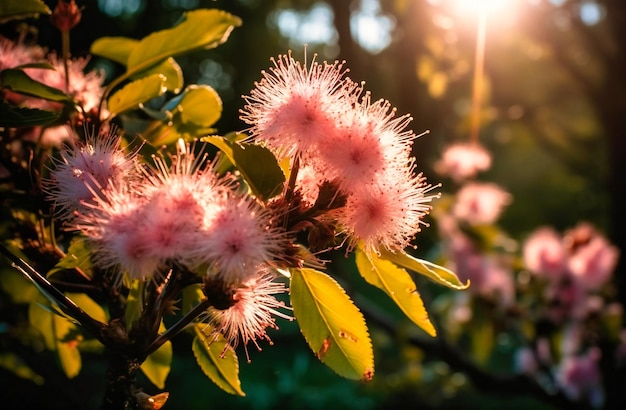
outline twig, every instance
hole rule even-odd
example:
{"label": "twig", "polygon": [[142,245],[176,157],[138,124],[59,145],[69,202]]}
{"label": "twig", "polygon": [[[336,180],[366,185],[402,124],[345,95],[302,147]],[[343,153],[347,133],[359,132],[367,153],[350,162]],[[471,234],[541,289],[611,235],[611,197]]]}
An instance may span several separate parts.
{"label": "twig", "polygon": [[207,299],[204,299],[182,318],[176,323],[159,336],[146,348],[145,353],[146,357],[148,356],[159,348],[166,342],[171,339],[183,330],[190,323],[211,306],[211,302]]}
{"label": "twig", "polygon": [[42,275],[25,261],[16,255],[9,249],[4,244],[0,243],[0,251],[11,261],[11,265],[30,281],[49,299],[59,307],[62,312],[72,318],[81,326],[95,337],[105,346],[111,345],[104,336],[102,332],[106,325],[94,319],[90,316],[71,300],[67,297]]}
{"label": "twig", "polygon": [[[579,401],[574,401],[565,396],[561,391],[549,392],[533,379],[525,375],[519,374],[497,374],[484,370],[476,365],[463,354],[440,337],[429,339],[413,336],[406,336],[406,342],[421,349],[425,352],[427,357],[435,357],[443,361],[451,368],[466,375],[477,389],[491,394],[502,395],[530,396],[559,408],[576,409],[589,409],[590,407]],[[367,301],[364,297],[359,297],[357,304],[370,323],[374,323],[392,335],[399,336],[398,326],[390,317]]]}

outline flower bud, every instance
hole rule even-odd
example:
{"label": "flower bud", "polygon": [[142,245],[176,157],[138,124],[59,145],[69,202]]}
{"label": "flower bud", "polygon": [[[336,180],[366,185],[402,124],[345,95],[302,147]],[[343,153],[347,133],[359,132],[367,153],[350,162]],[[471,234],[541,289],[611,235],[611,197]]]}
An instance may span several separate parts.
{"label": "flower bud", "polygon": [[81,9],[76,4],[74,0],[67,1],[65,0],[59,0],[50,18],[53,25],[61,31],[63,32],[67,32],[77,25],[80,21],[82,16]]}

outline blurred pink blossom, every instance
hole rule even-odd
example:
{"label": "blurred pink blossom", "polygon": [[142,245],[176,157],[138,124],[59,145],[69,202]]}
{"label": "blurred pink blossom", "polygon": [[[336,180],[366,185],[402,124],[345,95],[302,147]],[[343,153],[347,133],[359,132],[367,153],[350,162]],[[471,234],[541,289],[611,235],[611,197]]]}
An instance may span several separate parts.
{"label": "blurred pink blossom", "polygon": [[473,177],[480,171],[486,171],[491,165],[491,157],[488,151],[480,145],[475,143],[457,143],[449,146],[445,149],[440,160],[435,165],[435,170],[440,174],[450,176],[455,182],[460,182]]}
{"label": "blurred pink blossom", "polygon": [[573,255],[571,255],[568,261],[568,266],[571,273],[576,280],[583,286],[591,290],[597,290],[610,280],[618,260],[619,252],[617,248],[609,243],[604,237],[598,235],[591,238],[589,242],[577,248]]}
{"label": "blurred pink blossom", "polygon": [[565,249],[560,236],[553,228],[547,227],[543,227],[534,231],[525,241],[523,247],[523,257],[525,266],[532,272],[545,278],[551,280],[556,280],[564,273],[566,265],[566,260]]}
{"label": "blurred pink blossom", "polygon": [[601,351],[597,348],[592,348],[585,354],[576,356],[570,355],[563,358],[557,370],[557,382],[564,392],[570,399],[575,400],[586,399],[593,407],[600,407],[604,400],[604,395],[602,388],[601,374],[598,366],[598,362],[601,356]]}
{"label": "blurred pink blossom", "polygon": [[485,224],[492,224],[499,218],[503,208],[511,202],[511,195],[497,185],[492,183],[481,183],[473,182],[465,185],[458,191],[455,204],[452,212],[455,217],[472,225]]}

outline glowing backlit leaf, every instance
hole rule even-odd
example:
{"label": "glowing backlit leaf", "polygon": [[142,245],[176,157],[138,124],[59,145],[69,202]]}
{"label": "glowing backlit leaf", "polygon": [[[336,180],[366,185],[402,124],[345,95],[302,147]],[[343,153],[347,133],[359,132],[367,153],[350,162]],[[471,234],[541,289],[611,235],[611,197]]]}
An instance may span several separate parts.
{"label": "glowing backlit leaf", "polygon": [[294,315],[309,346],[319,359],[341,376],[351,379],[360,380],[370,380],[374,372],[374,360],[371,342],[365,321],[361,313],[341,287],[334,279],[322,272],[311,269],[294,269],[291,273],[291,284],[290,289],[291,299]]}
{"label": "glowing backlit leaf", "polygon": [[196,335],[192,344],[192,349],[197,362],[204,373],[219,387],[226,392],[234,395],[245,396],[240,384],[238,359],[234,351],[226,342],[221,335],[209,336],[211,328],[204,324],[197,324],[194,328]]}
{"label": "glowing backlit leaf", "polygon": [[404,269],[400,268],[390,261],[381,259],[374,253],[365,251],[358,249],[356,252],[356,265],[361,275],[370,284],[377,287],[385,292],[397,305],[405,314],[406,316],[430,335],[434,337],[436,335],[436,331],[428,316],[422,300],[409,273]]}
{"label": "glowing backlit leaf", "polygon": [[423,275],[440,284],[450,288],[459,290],[466,289],[469,285],[469,281],[465,284],[462,283],[455,273],[443,267],[437,265],[428,261],[419,259],[400,251],[394,253],[381,248],[381,258],[392,262],[404,268],[414,271]]}
{"label": "glowing backlit leaf", "polygon": [[[168,341],[151,354],[148,357],[142,364],[140,368],[144,374],[157,388],[162,389],[165,387],[165,381],[170,371],[173,354],[172,343]],[[161,323],[159,331],[161,332],[165,331],[165,326]]]}
{"label": "glowing backlit leaf", "polygon": [[167,90],[164,84],[166,80],[165,76],[158,74],[154,74],[129,83],[109,97],[108,102],[108,109],[112,115],[116,115],[130,109],[136,108],[141,104],[153,98],[160,96]]}

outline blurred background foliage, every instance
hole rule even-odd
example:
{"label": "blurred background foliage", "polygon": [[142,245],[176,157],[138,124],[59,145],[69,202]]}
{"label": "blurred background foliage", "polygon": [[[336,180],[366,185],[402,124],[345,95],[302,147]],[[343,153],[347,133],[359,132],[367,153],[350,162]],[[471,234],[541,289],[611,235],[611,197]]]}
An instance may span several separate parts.
{"label": "blurred background foliage", "polygon": [[[626,1],[617,0],[501,0],[501,7],[488,15],[480,141],[493,155],[493,166],[482,178],[499,184],[512,194],[513,201],[501,217],[501,227],[519,242],[534,228],[548,224],[561,231],[584,219],[597,225],[624,252],[626,248],[626,181],[621,170],[626,161],[626,53]],[[469,139],[472,84],[478,16],[472,0],[83,0],[83,20],[71,33],[72,56],[86,56],[93,40],[106,35],[139,38],[175,23],[185,9],[220,8],[241,17],[243,23],[220,48],[184,56],[178,60],[184,71],[185,83],[211,84],[224,100],[224,112],[216,127],[221,134],[245,128],[237,116],[243,102],[240,96],[249,92],[262,71],[271,65],[269,58],[291,50],[297,59],[346,60],[352,79],[365,81],[374,98],[388,98],[401,114],[409,113],[415,118],[411,126],[416,133],[430,130],[413,145],[419,167],[433,183],[443,182],[443,192],[454,185],[436,174],[432,167],[446,145]],[[440,361],[446,352],[418,348],[410,343],[411,337],[425,335],[383,300],[379,308],[401,325],[393,334],[378,326],[370,325],[375,346],[377,373],[372,383],[362,384],[340,379],[313,357],[295,325],[282,321],[281,331],[270,334],[275,344],[252,354],[252,364],[241,364],[241,379],[246,398],[227,396],[203,376],[193,360],[184,337],[174,340],[177,351],[166,388],[173,393],[165,408],[205,409],[328,408],[503,408],[553,408],[529,397],[515,396],[516,391],[492,392],[486,381],[471,383],[462,368]],[[104,387],[104,359],[97,355],[86,357],[80,376],[66,381],[51,355],[41,354],[28,363],[45,381],[32,377],[20,378],[0,368],[3,384],[0,401],[17,406],[20,397],[31,404],[36,393],[43,409],[96,408]],[[46,18],[26,21],[37,29],[29,33],[50,49],[60,49],[60,36]],[[348,293],[355,294],[356,304],[378,302],[378,291],[350,280],[353,271],[335,268],[347,283]],[[503,333],[493,344],[492,368],[510,369],[510,342]],[[437,242],[436,226],[424,230],[416,240],[418,254],[427,254]],[[110,79],[122,69],[109,61],[92,56],[89,67],[106,70]],[[624,268],[621,263],[616,274],[618,294],[622,303],[626,300]],[[424,281],[419,288],[430,311],[435,291]],[[10,36],[23,29],[23,21],[2,25],[2,34]],[[4,298],[0,322],[14,314]],[[45,1],[52,9],[56,1]]]}

